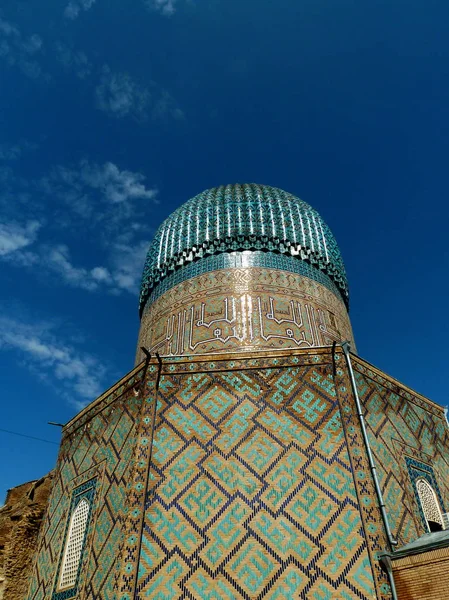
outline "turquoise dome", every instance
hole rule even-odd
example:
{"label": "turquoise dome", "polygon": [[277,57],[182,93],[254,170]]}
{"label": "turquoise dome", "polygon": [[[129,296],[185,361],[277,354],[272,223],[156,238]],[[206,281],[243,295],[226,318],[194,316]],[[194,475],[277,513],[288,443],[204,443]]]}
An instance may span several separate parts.
{"label": "turquoise dome", "polygon": [[335,238],[319,214],[306,202],[280,189],[264,185],[250,184],[234,184],[206,190],[180,206],[160,226],[150,246],[145,263],[140,294],[140,310],[141,314],[151,292],[169,275],[194,261],[216,254],[252,250],[287,255],[306,262],[325,273],[334,282],[348,307],[348,288],[344,265]]}

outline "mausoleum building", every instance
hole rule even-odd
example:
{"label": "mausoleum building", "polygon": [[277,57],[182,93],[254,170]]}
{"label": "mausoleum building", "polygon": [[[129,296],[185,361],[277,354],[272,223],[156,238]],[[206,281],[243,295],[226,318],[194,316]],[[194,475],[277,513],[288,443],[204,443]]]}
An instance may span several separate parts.
{"label": "mausoleum building", "polygon": [[429,575],[437,567],[426,548],[438,553],[438,585],[448,579],[449,537],[445,535],[449,502],[449,435],[443,408],[380,371],[357,355],[349,315],[349,290],[344,265],[336,240],[319,214],[305,202],[287,192],[264,185],[227,185],[203,192],[181,206],[161,224],[150,246],[142,279],[140,299],[141,322],[135,368],[65,425],[49,501],[41,530],[28,593],[28,600],[251,600],[259,599],[348,600],[441,599],[431,581],[424,589],[411,575],[418,554]]}

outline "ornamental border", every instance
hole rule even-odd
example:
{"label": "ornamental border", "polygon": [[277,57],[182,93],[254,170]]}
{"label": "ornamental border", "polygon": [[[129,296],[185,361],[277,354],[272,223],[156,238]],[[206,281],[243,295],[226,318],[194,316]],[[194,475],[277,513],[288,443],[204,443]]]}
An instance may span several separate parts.
{"label": "ornamental border", "polygon": [[[97,477],[93,477],[73,489],[71,496],[70,507],[67,515],[63,538],[53,587],[52,600],[67,600],[76,596],[78,593],[82,568],[86,560],[85,551],[89,546],[87,542],[91,529],[91,524],[93,520],[94,506],[94,502],[96,495]],[[88,498],[90,506],[88,518],[84,534],[75,584],[71,587],[61,591],[57,591],[58,582],[66,546],[68,533],[72,516],[76,507],[83,498]]]}
{"label": "ornamental border", "polygon": [[424,478],[436,493],[440,506],[441,513],[446,513],[444,502],[438,484],[434,471],[432,466],[409,456],[404,456],[410,481],[412,485],[414,496],[421,519],[421,523],[424,527],[425,531],[427,531],[427,523],[417,489],[416,482],[419,478]]}
{"label": "ornamental border", "polygon": [[[200,261],[193,261],[169,273],[158,282],[154,286],[141,301],[142,309],[142,314],[160,297],[171,289],[184,282],[202,275],[221,270],[236,270],[258,268],[273,269],[283,271],[304,277],[323,285],[347,306],[347,302],[344,298],[341,291],[331,278],[323,271],[304,260],[299,260],[290,255],[270,253],[255,250],[248,253],[240,252],[224,252],[208,256]],[[241,261],[244,256],[250,264],[242,264],[247,261]]]}

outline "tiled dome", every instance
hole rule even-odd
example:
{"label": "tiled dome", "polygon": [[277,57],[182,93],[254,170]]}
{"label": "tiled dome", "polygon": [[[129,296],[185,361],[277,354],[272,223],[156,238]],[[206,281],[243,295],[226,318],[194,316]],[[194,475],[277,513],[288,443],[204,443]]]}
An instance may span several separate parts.
{"label": "tiled dome", "polygon": [[140,297],[140,311],[142,312],[148,297],[152,291],[164,278],[193,261],[216,254],[248,250],[269,252],[291,256],[308,263],[325,273],[336,285],[348,306],[348,286],[343,261],[334,236],[318,213],[304,201],[280,189],[258,184],[236,184],[209,189],[196,196],[178,208],[160,226],[150,246],[144,268]]}

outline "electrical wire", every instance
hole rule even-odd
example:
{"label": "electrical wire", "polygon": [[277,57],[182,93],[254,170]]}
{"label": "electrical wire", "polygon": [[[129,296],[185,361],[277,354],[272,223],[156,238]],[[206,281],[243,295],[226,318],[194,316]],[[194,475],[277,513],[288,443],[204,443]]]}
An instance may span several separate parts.
{"label": "electrical wire", "polygon": [[4,432],[13,435],[19,436],[25,438],[31,439],[51,444],[58,445],[59,447],[59,443],[41,438],[20,433],[0,428],[0,432]]}

